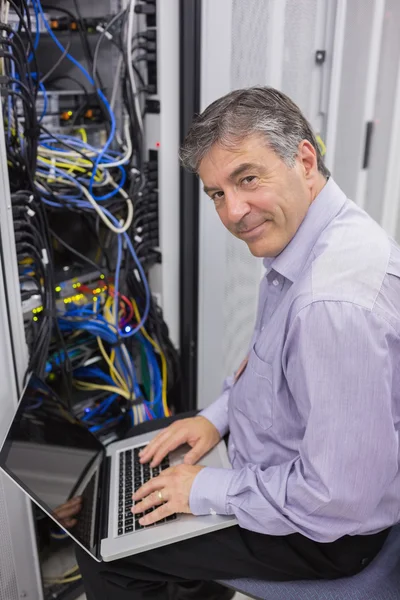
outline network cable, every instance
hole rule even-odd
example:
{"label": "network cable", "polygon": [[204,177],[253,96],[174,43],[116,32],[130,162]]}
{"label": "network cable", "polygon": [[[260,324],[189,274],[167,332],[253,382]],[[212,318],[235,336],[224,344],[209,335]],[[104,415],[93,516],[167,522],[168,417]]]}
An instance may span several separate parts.
{"label": "network cable", "polygon": [[[135,4],[133,0],[104,27],[92,58],[86,50],[86,55],[92,74],[71,55],[71,37],[65,47],[51,28],[40,0],[31,1],[36,23],[41,19],[49,36],[62,54],[46,74],[41,73],[37,54],[41,46],[40,26],[32,38],[28,2],[21,0],[21,7],[11,0],[11,5],[20,21],[16,31],[5,25],[0,25],[4,35],[1,45],[5,72],[0,80],[7,135],[7,152],[11,183],[15,196],[13,203],[16,215],[17,249],[20,266],[21,292],[26,299],[35,294],[41,296],[42,307],[32,323],[30,367],[42,376],[59,371],[72,395],[72,386],[90,392],[100,392],[105,396],[99,404],[88,409],[82,419],[96,434],[120,422],[127,410],[134,424],[148,419],[170,415],[166,395],[180,381],[176,351],[171,344],[161,310],[154,304],[147,279],[148,260],[146,252],[133,241],[134,221],[146,231],[152,231],[151,212],[146,214],[142,197],[150,188],[144,167],[142,110],[138,94],[146,91],[144,83],[136,62],[138,46],[132,43],[144,35],[134,32]],[[78,70],[93,89],[106,117],[107,140],[100,146],[89,140],[85,126],[74,116],[73,125],[63,133],[51,131],[47,125],[48,85],[65,77],[57,74],[58,66],[66,60]],[[103,270],[100,260],[107,261],[107,290],[96,296],[90,288],[79,295],[81,304],[61,304],[55,293],[54,251],[57,247],[98,272]],[[100,45],[106,38],[120,50],[124,113],[121,122],[122,130],[118,132],[114,111],[116,78],[110,103],[102,91],[96,68]],[[93,224],[99,248],[94,260],[80,251],[48,222],[58,213],[78,215]],[[72,352],[75,337],[83,335],[94,340],[101,363],[95,367],[89,365],[89,354]],[[37,116],[36,109],[39,90],[43,104]],[[21,36],[20,31],[25,31],[28,41],[27,51]],[[82,19],[75,0],[76,16],[81,28]],[[86,107],[90,101],[89,93],[83,85]],[[25,197],[17,191],[22,182],[26,190]],[[110,30],[118,24],[120,36]],[[81,86],[72,73],[68,77]],[[137,79],[143,87],[139,92]]]}

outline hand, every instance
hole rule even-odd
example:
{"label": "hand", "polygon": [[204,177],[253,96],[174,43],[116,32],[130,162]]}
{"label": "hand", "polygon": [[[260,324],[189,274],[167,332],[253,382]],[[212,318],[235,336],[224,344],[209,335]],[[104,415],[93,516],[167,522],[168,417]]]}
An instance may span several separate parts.
{"label": "hand", "polygon": [[73,528],[77,523],[77,519],[73,518],[81,511],[82,507],[82,497],[74,497],[65,503],[56,508],[51,515],[57,520],[58,520],[63,528]]}
{"label": "hand", "polygon": [[193,417],[176,421],[156,436],[146,447],[140,454],[140,463],[148,463],[151,459],[151,467],[158,466],[166,455],[186,442],[193,449],[185,455],[184,463],[190,465],[195,463],[220,441],[220,434],[214,425],[207,418],[200,416]]}
{"label": "hand", "polygon": [[[132,497],[136,502],[135,506],[131,509],[134,514],[141,513],[155,506],[160,506],[139,520],[140,525],[149,525],[176,513],[190,513],[189,500],[191,488],[194,480],[199,471],[203,469],[203,466],[194,466],[183,464],[164,470],[161,475],[153,478],[142,486]],[[161,492],[161,499],[158,493]]]}

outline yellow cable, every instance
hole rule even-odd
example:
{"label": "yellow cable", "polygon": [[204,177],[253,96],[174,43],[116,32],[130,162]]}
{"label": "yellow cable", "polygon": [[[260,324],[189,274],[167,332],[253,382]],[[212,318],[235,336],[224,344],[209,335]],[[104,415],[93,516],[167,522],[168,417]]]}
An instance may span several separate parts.
{"label": "yellow cable", "polygon": [[[144,327],[142,327],[141,330],[146,339],[150,342],[160,355],[161,359],[162,367],[162,402],[165,416],[170,416],[170,414],[167,402],[167,365],[165,357],[159,345],[153,340]],[[137,321],[140,323],[141,317],[135,300],[131,299]]]}
{"label": "yellow cable", "polygon": [[60,578],[64,579],[65,578],[70,576],[74,573],[79,570],[79,569],[78,565],[76,565],[61,575]]}
{"label": "yellow cable", "polygon": [[87,143],[87,139],[88,141],[86,130],[84,128],[80,128],[76,131],[81,135],[83,143]]}
{"label": "yellow cable", "polygon": [[[116,378],[116,377],[113,370],[110,370],[110,375],[112,379],[116,385],[121,385]],[[126,389],[128,392],[128,387],[126,382],[123,380],[124,382],[123,389]],[[116,370],[115,366],[114,369]]]}
{"label": "yellow cable", "polygon": [[67,578],[61,579],[45,579],[44,582],[45,584],[49,585],[60,584],[71,583],[79,580],[83,577],[80,574],[75,576]]}
{"label": "yellow cable", "polygon": [[[68,163],[57,161],[52,160],[54,159],[47,159],[41,156],[37,156],[41,161],[45,163],[58,168],[63,169],[63,168],[68,169],[67,173],[70,173],[74,171],[85,173],[87,172],[87,169],[82,166],[80,166]],[[97,182],[101,182],[102,178],[101,174],[94,176],[94,180]],[[89,161],[85,161],[88,166],[92,166],[92,163]],[[90,171],[89,175],[93,174]]]}
{"label": "yellow cable", "polygon": [[[103,315],[108,323],[115,323],[115,319],[114,318],[113,313],[110,307],[114,305],[113,298],[109,296],[106,301],[103,310]],[[110,288],[111,290],[111,285]]]}
{"label": "yellow cable", "polygon": [[[103,308],[103,315],[108,323],[112,323],[115,321],[114,316],[112,310],[115,304],[113,299],[110,295],[107,299]],[[110,368],[110,374],[114,381],[117,385],[119,384],[115,381],[116,373],[118,374],[118,378],[122,377],[121,376],[114,365],[115,357],[115,351],[113,350],[110,357],[106,361]],[[137,407],[133,406],[134,423],[138,422],[137,415],[136,408]],[[127,394],[129,394],[129,389],[127,383],[124,381],[123,387]],[[134,391],[127,399],[135,398]],[[124,397],[127,397],[125,394]],[[103,353],[104,359],[105,357]]]}
{"label": "yellow cable", "polygon": [[101,338],[97,336],[97,342],[100,350],[103,357],[107,363],[110,369],[110,374],[114,381],[117,385],[122,387],[124,390],[128,392],[128,387],[126,382],[117,370],[104,348]]}
{"label": "yellow cable", "polygon": [[117,393],[122,396],[128,400],[132,399],[131,398],[131,394],[120,388],[109,385],[104,385],[92,384],[88,382],[74,379],[73,381],[75,386],[79,389],[86,390],[103,390],[108,391],[112,393]]}

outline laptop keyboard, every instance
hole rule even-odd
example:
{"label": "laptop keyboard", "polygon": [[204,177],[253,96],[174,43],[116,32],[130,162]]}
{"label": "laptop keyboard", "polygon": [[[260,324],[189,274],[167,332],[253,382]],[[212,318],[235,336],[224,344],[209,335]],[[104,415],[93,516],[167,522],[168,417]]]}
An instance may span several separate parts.
{"label": "laptop keyboard", "polygon": [[[118,522],[118,536],[130,533],[145,528],[151,527],[152,525],[145,526],[139,524],[139,519],[146,514],[151,512],[158,507],[154,507],[144,512],[133,515],[131,509],[134,503],[132,499],[132,494],[138,490],[141,486],[152,478],[157,476],[171,465],[167,455],[158,467],[151,468],[149,464],[141,464],[139,460],[139,452],[146,446],[141,446],[121,452],[119,456],[119,485],[118,508],[117,520]],[[162,520],[158,521],[155,525],[171,521],[176,519],[177,515],[173,514]]]}

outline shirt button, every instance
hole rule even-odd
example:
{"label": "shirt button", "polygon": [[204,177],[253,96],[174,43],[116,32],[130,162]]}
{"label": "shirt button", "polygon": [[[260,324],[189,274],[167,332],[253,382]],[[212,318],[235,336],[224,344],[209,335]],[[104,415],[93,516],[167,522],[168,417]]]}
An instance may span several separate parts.
{"label": "shirt button", "polygon": [[262,332],[265,328],[265,326],[262,326],[261,329]]}
{"label": "shirt button", "polygon": [[272,283],[273,283],[274,286],[278,286],[279,285],[279,281],[278,279],[274,279]]}

